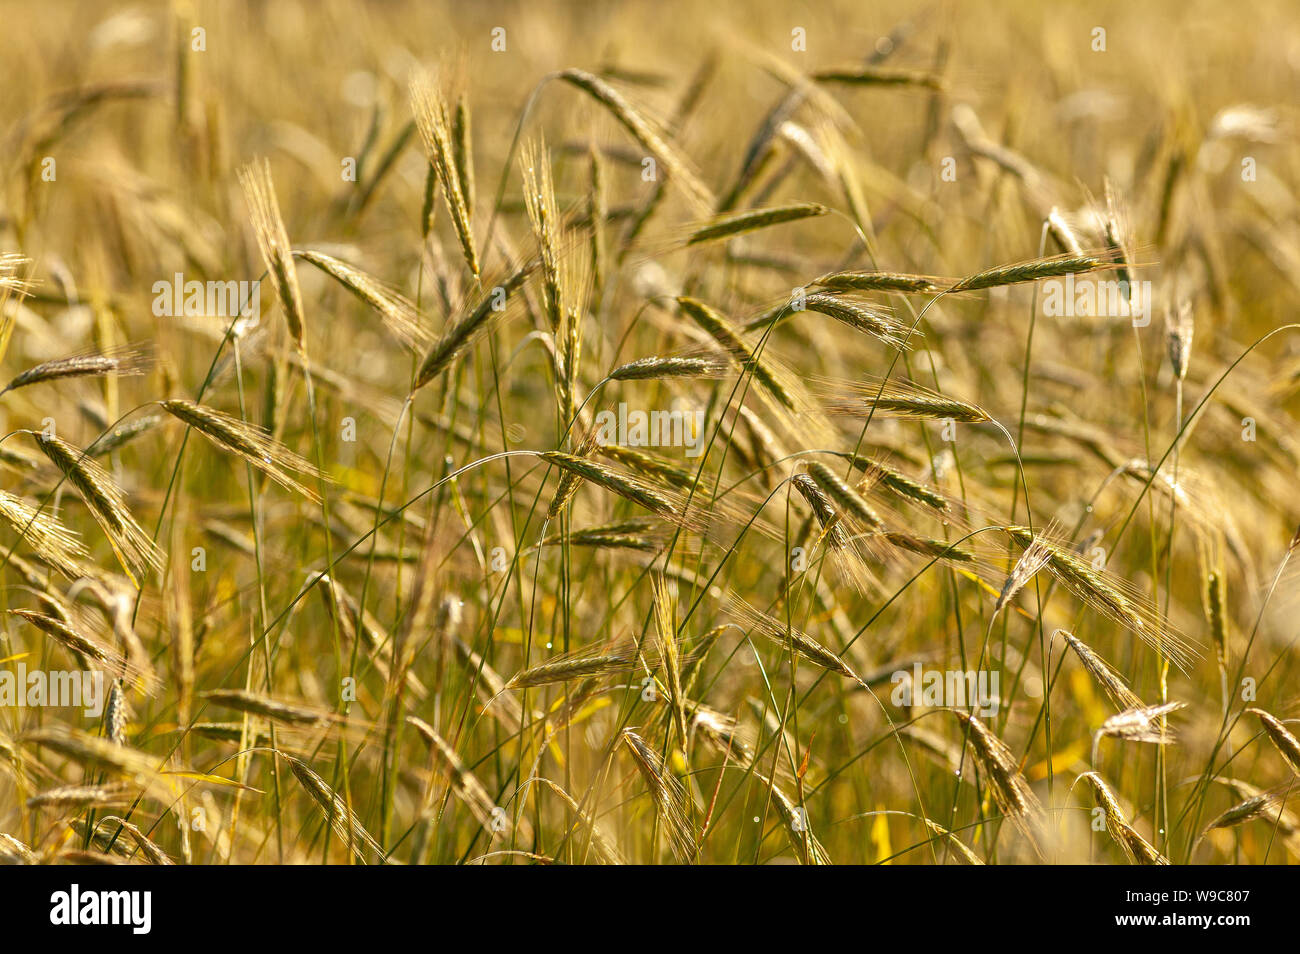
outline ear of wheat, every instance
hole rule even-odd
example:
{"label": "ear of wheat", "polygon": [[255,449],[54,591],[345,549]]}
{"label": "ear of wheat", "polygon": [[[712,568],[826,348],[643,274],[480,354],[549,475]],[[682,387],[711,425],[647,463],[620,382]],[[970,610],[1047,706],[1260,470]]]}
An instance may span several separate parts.
{"label": "ear of wheat", "polygon": [[1262,709],[1253,707],[1246,710],[1259,720],[1268,738],[1293,773],[1300,776],[1300,741],[1277,717]]}
{"label": "ear of wheat", "polygon": [[65,527],[51,514],[37,510],[6,491],[0,490],[0,518],[26,542],[40,559],[71,578],[81,575],[81,561],[87,556],[87,552],[78,535]]}
{"label": "ear of wheat", "polygon": [[859,685],[863,685],[863,681],[846,661],[839,655],[807,634],[753,607],[739,597],[733,595],[726,600],[728,609],[740,618],[761,635],[789,648],[796,654],[819,667],[846,677]]}
{"label": "ear of wheat", "polygon": [[969,740],[976,759],[988,782],[991,794],[1000,811],[1014,822],[1035,846],[1043,833],[1043,807],[1021,772],[1010,749],[979,719],[963,711],[954,709],[953,713],[962,724],[969,729]]}
{"label": "ear of wheat", "polygon": [[620,365],[610,372],[608,377],[615,381],[654,380],[668,378],[708,379],[720,376],[727,370],[727,362],[718,355],[666,357],[651,356]]}
{"label": "ear of wheat", "polygon": [[865,493],[869,487],[880,484],[900,496],[924,505],[937,511],[948,511],[948,501],[945,496],[922,483],[878,460],[852,455],[843,455],[851,458],[854,467],[863,471],[864,475],[858,486],[859,492]]}
{"label": "ear of wheat", "polygon": [[682,188],[690,199],[701,209],[711,211],[717,206],[713,195],[676,149],[669,145],[658,130],[617,91],[601,78],[580,69],[568,68],[557,74],[560,79],[585,92],[604,106],[638,143],[655,157],[667,172],[672,182]]}
{"label": "ear of wheat", "polygon": [[796,398],[778,370],[770,361],[760,355],[744,341],[740,333],[716,311],[702,302],[692,298],[682,297],[677,300],[684,313],[693,320],[718,343],[721,348],[732,356],[742,370],[752,374],[765,393],[786,409],[793,411],[798,409]]}
{"label": "ear of wheat", "polygon": [[294,256],[312,265],[331,278],[379,315],[385,327],[402,342],[412,348],[425,348],[431,343],[431,333],[423,324],[418,310],[415,305],[365,272],[337,258],[312,249],[300,249],[293,252]]}
{"label": "ear of wheat", "polygon": [[[468,769],[453,747],[434,729],[418,717],[410,716],[407,720],[416,730],[428,746],[441,771],[447,776],[457,797],[466,805],[479,823],[494,835],[510,835],[509,823],[495,804],[485,787],[473,772]],[[532,842],[532,828],[526,819],[520,819],[514,830],[523,843],[528,844]]]}
{"label": "ear of wheat", "polygon": [[808,464],[808,471],[818,485],[841,509],[868,530],[877,530],[883,528],[883,522],[880,517],[860,494],[822,462],[814,460]]}
{"label": "ear of wheat", "polygon": [[888,272],[868,271],[844,271],[826,274],[815,280],[814,284],[830,289],[846,291],[881,291],[920,294],[938,291],[946,280],[923,276]]}
{"label": "ear of wheat", "polygon": [[788,794],[779,786],[759,773],[755,773],[755,780],[768,786],[771,795],[778,808],[792,846],[799,854],[804,864],[813,865],[828,865],[833,864],[823,846],[810,829],[807,812]]}
{"label": "ear of wheat", "polygon": [[146,570],[159,568],[162,563],[162,553],[135,520],[126,505],[124,494],[101,467],[91,459],[56,436],[37,431],[35,435],[38,446],[79,494],[107,537],[121,565],[132,581],[139,585]]}
{"label": "ear of wheat", "polygon": [[680,519],[681,513],[670,495],[645,481],[595,461],[575,455],[556,451],[545,451],[537,456],[568,473],[625,498],[661,516]]}
{"label": "ear of wheat", "polygon": [[120,424],[98,438],[87,447],[85,452],[98,459],[112,454],[140,436],[152,430],[164,419],[158,415],[144,415],[135,420]]}
{"label": "ear of wheat", "polygon": [[1118,672],[1081,640],[1072,634],[1061,629],[1058,633],[1075,653],[1086,670],[1103,689],[1120,710],[1138,709],[1142,708],[1142,701],[1128,686]]}
{"label": "ear of wheat", "polygon": [[438,341],[431,347],[417,373],[414,390],[421,388],[437,377],[465,352],[479,335],[488,329],[493,319],[504,314],[509,297],[519,290],[536,264],[531,262],[511,272],[502,282],[484,291],[474,305],[446,329]]}
{"label": "ear of wheat", "polygon": [[290,243],[281,215],[268,160],[262,159],[241,168],[239,176],[248,206],[256,240],[277,297],[280,302],[290,333],[299,349],[305,349],[305,315]]}
{"label": "ear of wheat", "polygon": [[1073,274],[1085,273],[1108,267],[1106,262],[1092,256],[1074,256],[1068,255],[1055,258],[1045,258],[999,266],[981,271],[961,279],[948,287],[949,294],[1031,282]]}
{"label": "ear of wheat", "polygon": [[1050,554],[1045,541],[1041,536],[1034,536],[1028,542],[1017,561],[1013,566],[997,598],[993,611],[995,616],[1026,586],[1049,561]]}
{"label": "ear of wheat", "polygon": [[62,786],[46,790],[28,798],[26,802],[27,807],[32,809],[77,810],[127,804],[130,797],[125,783],[111,783],[104,785],[78,785]]}
{"label": "ear of wheat", "polygon": [[912,384],[888,381],[882,389],[880,382],[865,377],[854,381],[845,381],[826,378],[814,378],[813,390],[827,414],[857,418],[876,417],[894,417],[947,420],[963,423],[984,423],[991,419],[985,411],[975,405],[950,396],[936,393]]}
{"label": "ear of wheat", "polygon": [[1017,526],[1005,527],[1008,535],[1019,544],[1028,547],[1037,544],[1049,572],[1074,595],[1089,606],[1133,632],[1141,639],[1170,658],[1175,664],[1184,669],[1196,658],[1196,652],[1163,619],[1155,618],[1120,586],[1118,581],[1043,534],[1034,535],[1028,528]]}
{"label": "ear of wheat", "polygon": [[137,375],[145,373],[150,363],[150,355],[145,349],[126,347],[105,353],[91,353],[46,361],[18,374],[1,390],[0,394],[38,384],[75,378]]}
{"label": "ear of wheat", "polygon": [[696,839],[684,809],[686,795],[680,782],[672,775],[659,757],[642,736],[631,729],[623,729],[620,738],[648,789],[660,818],[666,829],[670,846],[680,863],[688,863],[694,860],[697,849]]}
{"label": "ear of wheat", "polygon": [[561,233],[560,216],[556,201],[550,161],[544,139],[534,143],[527,143],[521,153],[520,164],[523,181],[525,205],[538,247],[544,304],[552,333],[557,336],[565,318],[566,308],[566,291],[561,282],[560,251],[567,243]]}
{"label": "ear of wheat", "polygon": [[110,814],[103,817],[100,821],[106,826],[110,826],[114,829],[119,827],[129,835],[149,864],[157,866],[175,865],[175,863],[167,853],[150,838],[136,825],[122,818]]}
{"label": "ear of wheat", "polygon": [[104,666],[113,665],[115,655],[111,648],[79,632],[64,621],[39,613],[27,610],[9,610],[11,614],[20,617],[60,645],[85,660],[91,660]]}
{"label": "ear of wheat", "polygon": [[91,770],[108,772],[144,787],[150,797],[165,799],[175,798],[177,790],[174,779],[162,772],[157,758],[146,753],[82,731],[56,725],[33,730],[22,736],[22,741],[26,744],[47,749]]}
{"label": "ear of wheat", "polygon": [[1177,737],[1175,731],[1165,723],[1165,716],[1186,706],[1184,702],[1169,702],[1156,705],[1137,707],[1125,710],[1105,720],[1097,731],[1098,737],[1110,737],[1124,741],[1164,745],[1175,743]]}
{"label": "ear of wheat", "polygon": [[957,851],[958,858],[967,865],[974,866],[985,865],[984,861],[954,833],[928,818],[923,819],[927,828],[936,835],[944,839],[945,843]]}
{"label": "ear of wheat", "polygon": [[669,585],[662,576],[652,577],[653,617],[655,640],[669,693],[669,700],[677,728],[679,744],[684,747],[687,742],[687,703],[684,692],[682,677],[682,660],[676,628],[676,616],[672,592]]}
{"label": "ear of wheat", "polygon": [[470,211],[456,159],[456,141],[451,113],[445,100],[435,88],[431,78],[418,74],[411,81],[410,94],[414,115],[428,161],[437,174],[442,193],[448,204],[451,219],[467,265],[471,273],[476,276],[480,273],[479,257],[474,238]]}
{"label": "ear of wheat", "polygon": [[319,481],[324,477],[315,466],[273,439],[263,430],[238,418],[188,400],[170,399],[159,402],[160,406],[174,417],[200,433],[215,446],[237,455],[284,487],[314,501],[320,499],[315,491],[295,478],[295,474]]}
{"label": "ear of wheat", "polygon": [[637,661],[634,643],[625,643],[603,650],[593,649],[581,650],[553,657],[545,662],[531,667],[516,674],[504,685],[504,689],[528,689],[590,677],[598,677],[630,671],[636,667]]}
{"label": "ear of wheat", "polygon": [[1129,824],[1115,794],[1097,772],[1089,772],[1079,776],[1091,785],[1098,807],[1102,808],[1108,832],[1132,864],[1149,865],[1167,865],[1171,863]]}
{"label": "ear of wheat", "polygon": [[471,113],[468,97],[463,91],[457,98],[452,123],[453,159],[468,217],[472,221],[474,215],[476,196],[476,186],[473,157]]}
{"label": "ear of wheat", "polygon": [[816,82],[833,83],[857,86],[916,86],[933,90],[943,90],[942,78],[935,74],[903,69],[892,69],[870,66],[854,66],[843,68],[825,68],[814,71],[811,76]]}
{"label": "ear of wheat", "polygon": [[353,852],[362,863],[367,863],[374,859],[382,859],[384,854],[382,847],[366,829],[359,818],[348,806],[345,800],[305,763],[291,756],[279,753],[280,757],[286,761],[295,777],[323,814],[338,838]]}
{"label": "ear of wheat", "polygon": [[828,214],[830,209],[817,203],[795,203],[790,205],[745,211],[723,216],[692,231],[686,241],[688,247],[727,239],[774,226]]}
{"label": "ear of wheat", "polygon": [[234,690],[212,690],[201,693],[201,697],[215,705],[241,712],[263,717],[272,721],[290,725],[323,726],[335,721],[336,717],[327,710],[294,702],[277,699],[247,690],[238,689]]}
{"label": "ear of wheat", "polygon": [[806,295],[803,301],[805,309],[827,315],[848,326],[872,336],[893,347],[903,347],[908,331],[890,314],[878,309],[868,307],[841,297],[822,294]]}

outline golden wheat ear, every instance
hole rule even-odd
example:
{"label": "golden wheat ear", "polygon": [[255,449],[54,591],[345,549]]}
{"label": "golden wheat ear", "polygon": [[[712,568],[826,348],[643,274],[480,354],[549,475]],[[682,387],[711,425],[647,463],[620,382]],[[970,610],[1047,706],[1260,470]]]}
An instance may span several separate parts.
{"label": "golden wheat ear", "polygon": [[516,673],[503,687],[504,691],[535,688],[583,678],[604,676],[631,671],[636,668],[638,662],[635,641],[625,640],[611,646],[580,650],[555,656],[542,663]]}
{"label": "golden wheat ear", "polygon": [[425,348],[432,342],[432,334],[422,323],[419,310],[414,304],[367,273],[333,256],[311,249],[300,249],[293,252],[294,256],[312,265],[331,278],[378,314],[387,330],[410,348]]}
{"label": "golden wheat ear", "polygon": [[120,782],[98,785],[67,785],[45,790],[27,799],[25,805],[31,809],[69,809],[79,811],[89,808],[100,808],[119,807],[130,803],[130,796],[127,784]]}
{"label": "golden wheat ear", "polygon": [[1219,781],[1231,788],[1241,800],[1227,809],[1205,826],[1204,831],[1234,827],[1259,819],[1277,828],[1294,854],[1300,846],[1300,819],[1285,807],[1286,799],[1293,794],[1297,783],[1294,779],[1270,790],[1262,790],[1244,780],[1220,777]]}
{"label": "golden wheat ear", "polygon": [[1033,282],[1068,275],[1116,268],[1113,264],[1094,256],[1062,255],[996,266],[959,279],[945,290],[951,294]]}
{"label": "golden wheat ear", "polygon": [[[496,832],[500,824],[506,821],[485,786],[461,758],[452,745],[431,726],[417,716],[408,716],[406,722],[414,728],[428,747],[436,765],[449,780],[452,790],[470,811],[481,825]],[[520,818],[514,829],[525,844],[532,842],[532,825],[526,818]]]}
{"label": "golden wheat ear", "polygon": [[711,212],[716,208],[716,199],[679,151],[669,144],[659,130],[606,81],[581,69],[570,68],[559,72],[558,78],[585,92],[607,109],[632,137],[664,167],[673,183],[681,187],[697,208]]}
{"label": "golden wheat ear", "polygon": [[828,214],[831,210],[825,206],[815,203],[800,202],[784,206],[750,210],[721,216],[690,230],[684,245],[693,246],[725,240],[774,226]]}
{"label": "golden wheat ear", "polygon": [[953,708],[952,713],[969,732],[968,738],[976,761],[987,779],[992,796],[1000,811],[1014,822],[1038,851],[1040,840],[1044,832],[1044,809],[1021,771],[1010,749],[977,717]]}
{"label": "golden wheat ear", "polygon": [[1167,656],[1177,666],[1185,672],[1198,656],[1197,651],[1159,613],[1121,580],[1103,570],[1099,570],[1055,539],[1051,530],[1034,535],[1028,528],[1017,526],[1003,528],[1010,537],[1022,546],[1028,547],[1037,544],[1048,571],[1078,599],[1108,618],[1124,626],[1153,648]]}
{"label": "golden wheat ear", "polygon": [[338,717],[328,710],[289,700],[284,700],[242,689],[229,690],[219,689],[202,692],[200,696],[212,704],[239,712],[262,717],[274,722],[296,726],[325,726],[337,721]]}
{"label": "golden wheat ear", "polygon": [[1292,772],[1300,777],[1300,740],[1287,728],[1283,722],[1270,713],[1262,709],[1253,707],[1246,710],[1259,720],[1268,738]]}
{"label": "golden wheat ear", "polygon": [[0,520],[9,525],[42,561],[69,577],[81,576],[82,561],[89,555],[79,535],[68,529],[51,514],[40,511],[5,491],[0,490]]}
{"label": "golden wheat ear", "polygon": [[279,756],[287,761],[294,776],[328,820],[337,837],[353,851],[362,863],[368,863],[372,860],[384,860],[384,850],[364,826],[358,816],[349,807],[346,801],[304,762],[280,752]]}
{"label": "golden wheat ear", "polygon": [[820,528],[820,541],[824,543],[838,569],[847,581],[864,590],[871,581],[871,576],[864,563],[855,539],[848,526],[849,516],[837,509],[832,496],[810,474],[800,473],[791,477],[791,484],[809,506]]}
{"label": "golden wheat ear", "polygon": [[300,350],[305,350],[305,316],[289,238],[282,218],[271,175],[269,162],[264,158],[239,169],[239,179],[244,191],[257,243],[293,339]]}
{"label": "golden wheat ear", "polygon": [[642,736],[631,729],[624,729],[619,737],[628,751],[652,798],[659,816],[668,833],[670,846],[679,861],[685,863],[693,859],[697,849],[697,842],[684,808],[687,795],[682,785]]}
{"label": "golden wheat ear", "polygon": [[163,553],[135,520],[125,502],[125,495],[104,469],[86,455],[56,436],[39,432],[32,432],[39,448],[76,490],[107,537],[124,571],[138,587],[147,570],[161,568],[163,560]]}
{"label": "golden wheat ear", "polygon": [[104,719],[110,729],[125,718],[125,700],[119,675],[151,695],[158,687],[158,681],[149,666],[147,658],[140,664],[130,661],[131,653],[118,650],[98,637],[86,633],[80,623],[74,619],[58,615],[62,609],[59,605],[47,602],[50,614],[26,610],[9,610],[10,614],[23,620],[78,659],[83,666],[103,669],[110,675],[112,682]]}
{"label": "golden wheat ear", "polygon": [[557,333],[563,321],[567,289],[562,286],[560,267],[560,250],[568,244],[562,233],[561,217],[556,200],[551,165],[545,139],[525,143],[520,155],[520,169],[523,182],[525,207],[538,248],[544,307],[552,334]]}
{"label": "golden wheat ear", "polygon": [[178,795],[177,777],[161,768],[159,756],[117,743],[109,739],[61,725],[52,725],[33,730],[20,737],[20,741],[30,747],[37,746],[55,753],[91,771],[111,774],[143,788],[148,797],[168,802]]}
{"label": "golden wheat ear", "polygon": [[237,455],[287,489],[301,494],[314,502],[320,501],[316,491],[297,480],[295,474],[320,481],[325,477],[313,464],[286,448],[257,426],[206,406],[186,400],[171,399],[158,402],[160,406],[174,417],[197,431],[217,447]]}
{"label": "golden wheat ear", "polygon": [[442,94],[437,90],[431,77],[419,73],[411,79],[409,92],[416,123],[427,159],[434,170],[449,208],[453,225],[469,270],[475,276],[480,275],[480,260],[473,234],[470,206],[465,193],[465,186],[457,160],[457,137],[452,113]]}
{"label": "golden wheat ear", "polygon": [[802,310],[819,313],[832,318],[851,328],[871,336],[892,347],[905,348],[908,337],[908,328],[894,318],[892,314],[877,307],[868,305],[840,296],[829,294],[811,294],[804,297]]}
{"label": "golden wheat ear", "polygon": [[[681,515],[675,501],[658,488],[639,478],[582,456],[555,451],[546,451],[538,454],[540,458],[560,469],[566,476],[562,481],[563,500],[558,509],[562,508],[577,487],[570,478],[579,478],[632,501],[661,516],[679,519]],[[561,494],[557,492],[556,502],[562,500]],[[552,509],[557,509],[553,503]]]}
{"label": "golden wheat ear", "polygon": [[537,261],[531,261],[517,268],[495,286],[485,287],[468,310],[447,327],[440,338],[430,349],[419,368],[413,390],[418,390],[436,378],[451,366],[473,343],[477,338],[491,327],[494,321],[504,314],[510,297],[520,290],[531,272],[537,265]]}
{"label": "golden wheat ear", "polygon": [[1131,863],[1143,865],[1169,865],[1169,861],[1139,833],[1129,823],[1116,795],[1097,772],[1088,772],[1078,777],[1088,782],[1092,788],[1096,803],[1103,811],[1107,831]]}
{"label": "golden wheat ear", "polygon": [[656,380],[668,378],[709,379],[720,377],[728,371],[729,363],[723,356],[715,354],[684,356],[650,356],[632,361],[614,368],[608,375],[609,379],[615,381]]}
{"label": "golden wheat ear", "polygon": [[678,297],[677,302],[684,314],[690,318],[717,343],[720,348],[729,354],[740,369],[750,373],[766,395],[787,411],[800,411],[802,403],[795,393],[788,374],[774,362],[762,355],[744,339],[740,331],[724,318],[720,313],[703,302],[690,297]]}
{"label": "golden wheat ear", "polygon": [[1117,707],[1121,710],[1140,708],[1143,702],[1129,687],[1117,671],[1112,667],[1098,654],[1077,637],[1064,630],[1058,630],[1055,635],[1060,635],[1069,647],[1073,649],[1084,668],[1103,689]]}
{"label": "golden wheat ear", "polygon": [[153,356],[150,348],[146,346],[128,346],[104,352],[91,352],[43,362],[20,373],[0,390],[0,394],[38,384],[75,378],[139,375],[145,373],[151,365]]}

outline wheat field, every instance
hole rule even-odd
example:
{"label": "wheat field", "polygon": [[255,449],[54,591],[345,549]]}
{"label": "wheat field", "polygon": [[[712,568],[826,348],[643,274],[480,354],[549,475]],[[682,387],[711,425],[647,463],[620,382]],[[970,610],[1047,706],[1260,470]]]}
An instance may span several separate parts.
{"label": "wheat field", "polygon": [[27,864],[1288,864],[1300,857],[1296,612],[1300,605],[1297,393],[1300,389],[1300,157],[1295,136],[1300,30],[1295,6],[1267,1],[1245,17],[1222,4],[742,4],[102,3],[17,3],[0,44],[0,383],[0,580],[0,859]]}

